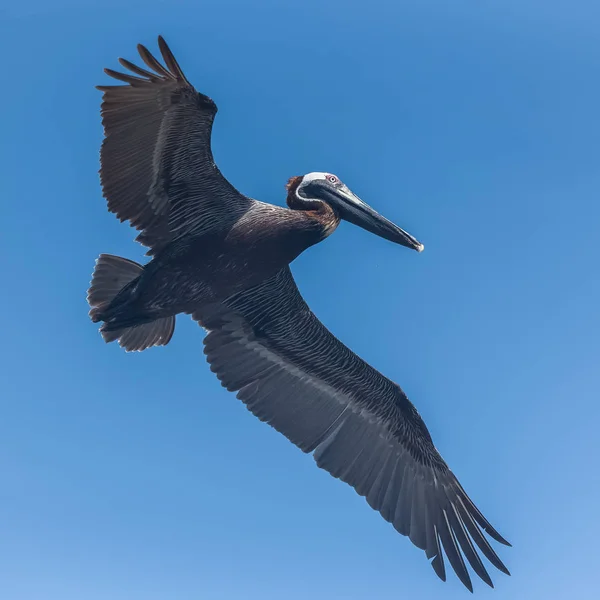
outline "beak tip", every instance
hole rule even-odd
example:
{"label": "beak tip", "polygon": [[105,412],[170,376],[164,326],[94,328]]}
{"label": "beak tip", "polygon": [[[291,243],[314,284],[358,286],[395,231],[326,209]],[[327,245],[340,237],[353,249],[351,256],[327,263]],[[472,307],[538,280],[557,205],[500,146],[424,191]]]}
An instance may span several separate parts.
{"label": "beak tip", "polygon": [[416,248],[417,252],[421,253],[424,249],[424,244],[420,243]]}

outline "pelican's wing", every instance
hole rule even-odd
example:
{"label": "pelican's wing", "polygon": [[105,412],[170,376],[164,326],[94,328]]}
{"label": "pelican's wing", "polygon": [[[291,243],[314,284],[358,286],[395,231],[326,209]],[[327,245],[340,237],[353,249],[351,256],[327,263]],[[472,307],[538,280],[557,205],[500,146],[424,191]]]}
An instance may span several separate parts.
{"label": "pelican's wing", "polygon": [[228,390],[235,392],[252,413],[275,428],[305,452],[313,453],[318,466],[351,485],[403,535],[407,535],[416,546],[424,550],[438,576],[445,581],[445,569],[441,547],[464,585],[473,589],[463,556],[482,579],[492,587],[492,582],[478,554],[478,550],[503,573],[508,571],[482,533],[482,529],[498,542],[509,545],[477,509],[439,454],[420,415],[399,386],[383,376],[351,351],[326,329],[310,310],[299,293],[290,271],[287,267],[266,282],[232,297],[215,311],[199,311],[193,315],[209,333],[205,339],[205,353],[213,371]]}
{"label": "pelican's wing", "polygon": [[214,163],[211,148],[211,131],[217,107],[210,98],[196,91],[186,78],[164,40],[159,36],[158,41],[166,68],[144,46],[138,45],[139,55],[150,70],[141,68],[124,59],[119,59],[120,64],[136,75],[105,69],[106,74],[127,84],[116,86],[97,86],[103,93],[101,112],[105,135],[101,149],[101,181],[108,208],[122,221],[128,220],[140,233],[137,240],[150,248],[149,254],[153,254],[167,243],[177,237],[229,226],[245,212],[253,201],[240,193],[227,181]]}

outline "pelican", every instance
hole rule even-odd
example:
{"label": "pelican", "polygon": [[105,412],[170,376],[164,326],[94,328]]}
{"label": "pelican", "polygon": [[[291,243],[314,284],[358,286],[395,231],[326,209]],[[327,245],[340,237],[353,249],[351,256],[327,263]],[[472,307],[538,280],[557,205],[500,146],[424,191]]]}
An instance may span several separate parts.
{"label": "pelican", "polygon": [[234,393],[256,417],[272,426],[305,453],[311,453],[318,466],[353,487],[370,505],[426,555],[439,579],[447,580],[442,548],[461,582],[474,591],[465,560],[485,583],[494,586],[479,553],[500,571],[510,574],[483,532],[496,541],[510,546],[473,503],[434,445],[426,425],[401,387],[370,366],[329,332],[307,306],[288,267],[303,251],[328,237],[343,219],[394,243],[421,252],[424,246],[408,233],[377,213],[330,172],[315,172],[288,179],[286,209],[243,196],[222,174],[212,158],[211,133],[218,106],[190,84],[163,38],[157,38],[164,66],[142,44],[137,47],[146,69],[121,58],[118,62],[132,74],[105,69],[106,74],[126,85],[97,86],[103,93],[101,113],[105,136],[100,151],[100,180],[109,211],[139,231],[136,240],[148,248],[146,265],[105,253],[98,257],[87,296],[92,322],[102,323],[99,329],[106,343],[116,341],[128,352],[168,344],[173,334],[176,314],[190,314],[206,331],[203,349],[210,367],[225,388]]}

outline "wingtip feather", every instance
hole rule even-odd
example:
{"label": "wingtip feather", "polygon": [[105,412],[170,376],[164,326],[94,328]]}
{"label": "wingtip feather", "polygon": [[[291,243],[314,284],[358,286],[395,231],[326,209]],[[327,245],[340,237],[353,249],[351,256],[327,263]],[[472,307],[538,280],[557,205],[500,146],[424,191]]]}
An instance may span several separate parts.
{"label": "wingtip feather", "polygon": [[172,51],[170,49],[163,37],[159,35],[158,38],[158,46],[164,61],[167,66],[173,75],[178,79],[182,81],[187,82],[187,80]]}
{"label": "wingtip feather", "polygon": [[168,79],[174,79],[174,76],[166,69],[158,61],[152,54],[142,43],[137,44],[137,49],[140,56],[146,65],[152,69],[158,74]]}

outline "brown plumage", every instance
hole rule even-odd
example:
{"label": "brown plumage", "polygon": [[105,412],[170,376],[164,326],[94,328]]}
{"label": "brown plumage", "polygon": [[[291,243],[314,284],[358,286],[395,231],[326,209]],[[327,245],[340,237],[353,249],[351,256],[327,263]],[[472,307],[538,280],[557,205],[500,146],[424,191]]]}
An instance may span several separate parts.
{"label": "brown plumage", "polygon": [[342,218],[386,239],[421,252],[424,248],[415,238],[378,214],[355,195],[332,173],[313,173],[288,180],[286,208],[255,201],[240,193],[227,181],[213,161],[210,136],[217,109],[215,102],[192,87],[162,37],[158,40],[165,67],[143,45],[137,48],[149,71],[121,58],[119,63],[135,75],[105,71],[125,86],[98,86],[103,92],[101,112],[105,135],[101,150],[101,185],[110,211],[140,231],[137,240],[147,246],[151,260],[144,266],[122,258],[104,254],[99,257],[88,293],[91,320],[102,323],[100,330],[106,342],[117,340],[129,352],[167,344],[173,335],[176,314],[190,313],[208,332],[204,342],[208,363],[224,386],[236,394],[256,416],[282,433],[304,452],[312,453],[318,465],[351,486],[399,532],[425,552],[439,578],[446,579],[442,548],[463,584],[473,589],[464,558],[486,583],[493,585],[478,551],[500,570],[509,573],[482,532],[501,543],[508,544],[477,509],[435,447],[424,421],[401,388],[354,354],[322,325],[301,297],[288,265],[301,253],[333,232]]}
{"label": "brown plumage", "polygon": [[286,186],[287,194],[286,199],[286,203],[289,208],[295,211],[301,211],[309,218],[320,224],[323,238],[331,234],[338,226],[341,219],[338,211],[332,206],[325,202],[316,202],[313,200],[305,200],[298,194],[298,190],[303,180],[303,176],[296,176],[291,178]]}

